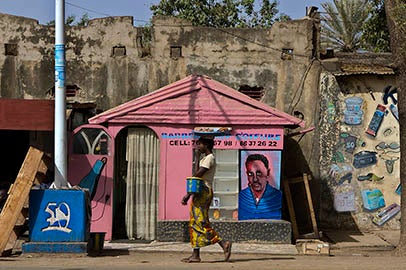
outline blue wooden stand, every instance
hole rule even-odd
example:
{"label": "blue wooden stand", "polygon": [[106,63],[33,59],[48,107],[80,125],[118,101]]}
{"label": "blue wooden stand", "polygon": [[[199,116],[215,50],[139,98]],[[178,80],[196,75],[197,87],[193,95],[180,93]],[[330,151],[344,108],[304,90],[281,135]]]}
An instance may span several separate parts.
{"label": "blue wooden stand", "polygon": [[89,238],[90,224],[89,216],[90,206],[89,193],[81,190],[58,190],[48,189],[46,190],[31,190],[29,202],[29,242],[23,244],[23,252],[68,253],[81,253],[87,251],[87,243]]}

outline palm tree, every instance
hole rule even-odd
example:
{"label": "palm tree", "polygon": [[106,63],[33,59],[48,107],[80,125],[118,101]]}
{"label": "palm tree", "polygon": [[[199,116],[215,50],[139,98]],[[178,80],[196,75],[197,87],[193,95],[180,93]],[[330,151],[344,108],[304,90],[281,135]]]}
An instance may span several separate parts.
{"label": "palm tree", "polygon": [[325,12],[321,17],[322,22],[321,37],[322,47],[330,47],[337,50],[347,52],[353,52],[360,48],[361,48],[361,42],[362,28],[369,16],[372,6],[369,0],[333,0],[333,2],[327,2],[321,4],[325,11]]}

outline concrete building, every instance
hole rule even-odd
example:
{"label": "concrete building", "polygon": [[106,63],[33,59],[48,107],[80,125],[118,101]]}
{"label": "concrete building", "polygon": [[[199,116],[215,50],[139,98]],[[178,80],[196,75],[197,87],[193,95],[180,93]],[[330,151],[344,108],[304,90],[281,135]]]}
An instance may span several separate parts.
{"label": "concrete building", "polygon": [[[306,172],[313,174],[312,189],[316,210],[325,209],[318,217],[322,225],[347,223],[329,212],[335,209],[326,206],[325,188],[330,180],[328,171],[331,167],[330,155],[336,138],[332,136],[341,120],[337,102],[349,79],[357,81],[359,77],[335,74],[342,66],[334,66],[335,60],[320,60],[319,38],[320,34],[320,23],[317,12],[311,12],[301,19],[285,22],[276,22],[272,27],[264,29],[230,29],[202,27],[193,27],[190,22],[168,17],[154,17],[150,29],[134,27],[132,17],[112,17],[90,20],[87,26],[75,26],[66,28],[66,71],[67,99],[69,111],[70,131],[86,122],[88,118],[133,99],[137,98],[192,74],[205,75],[279,110],[303,119],[308,127],[316,126],[315,130],[305,135],[295,136],[297,129],[286,135],[283,177],[290,177]],[[0,56],[0,97],[18,99],[53,99],[54,63],[53,57],[54,31],[53,26],[41,25],[36,20],[4,14],[0,14],[1,45],[4,49]],[[33,144],[52,154],[52,135],[50,131],[40,132],[27,129],[26,145]],[[374,228],[371,222],[361,223],[349,211],[346,216],[356,223],[358,229]],[[21,143],[17,136],[7,136],[10,149]],[[331,121],[325,120],[331,111],[335,112]],[[370,72],[369,76],[375,77],[376,72]],[[10,132],[17,135],[20,131]],[[11,175],[18,173],[12,170]],[[391,84],[396,85],[391,78]],[[363,91],[368,88],[362,86]]]}

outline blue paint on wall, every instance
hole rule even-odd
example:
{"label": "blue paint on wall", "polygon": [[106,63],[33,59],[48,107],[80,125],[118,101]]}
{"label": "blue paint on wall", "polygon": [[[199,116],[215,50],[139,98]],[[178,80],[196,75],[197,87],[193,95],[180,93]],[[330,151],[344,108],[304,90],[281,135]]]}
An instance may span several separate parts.
{"label": "blue paint on wall", "polygon": [[27,242],[22,245],[22,249],[23,253],[86,253],[88,248],[87,246],[88,246],[86,242],[56,242],[58,243],[52,242]]}
{"label": "blue paint on wall", "polygon": [[89,227],[88,210],[90,203],[88,199],[88,193],[81,190],[55,190],[50,189],[46,190],[31,190],[30,194],[29,221],[29,233],[30,241],[37,242],[87,242],[89,235]]}

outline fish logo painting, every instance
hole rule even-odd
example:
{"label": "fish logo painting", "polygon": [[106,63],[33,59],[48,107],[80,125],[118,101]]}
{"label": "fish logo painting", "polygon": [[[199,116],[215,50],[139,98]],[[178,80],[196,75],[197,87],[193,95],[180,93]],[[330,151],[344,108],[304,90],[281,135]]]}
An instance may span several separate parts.
{"label": "fish logo painting", "polygon": [[48,222],[48,226],[44,228],[41,229],[42,232],[49,231],[60,231],[64,232],[69,233],[73,230],[69,228],[70,216],[70,209],[68,204],[64,202],[62,202],[58,205],[53,202],[49,202],[45,210],[49,215],[49,217],[45,220]]}

